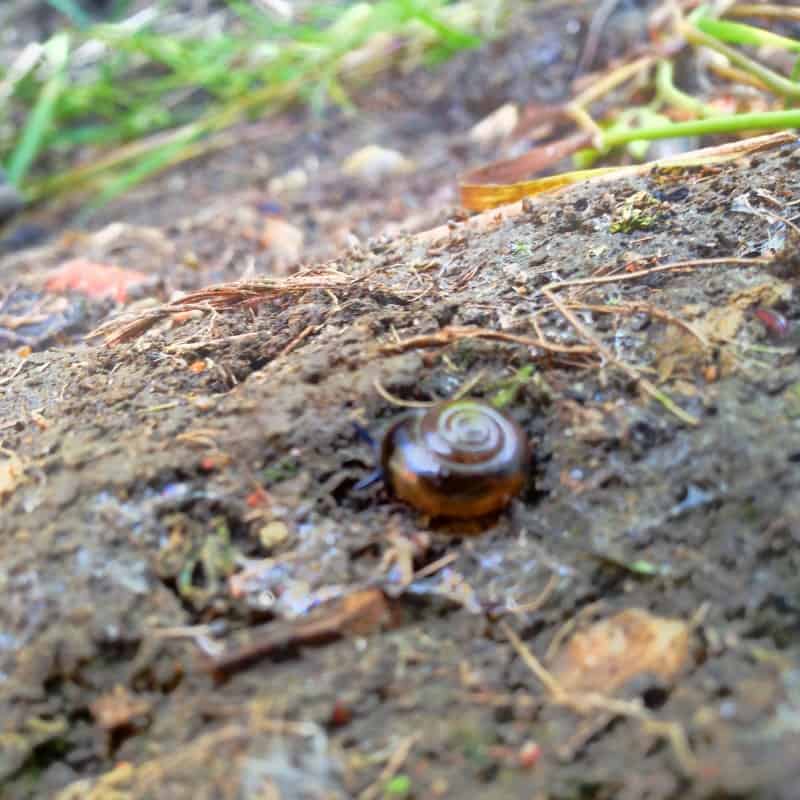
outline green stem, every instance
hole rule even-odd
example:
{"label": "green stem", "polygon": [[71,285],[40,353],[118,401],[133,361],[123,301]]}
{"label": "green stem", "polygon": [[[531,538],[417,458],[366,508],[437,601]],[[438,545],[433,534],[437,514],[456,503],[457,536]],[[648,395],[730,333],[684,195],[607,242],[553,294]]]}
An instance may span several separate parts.
{"label": "green stem", "polygon": [[637,128],[636,129],[611,131],[602,136],[602,149],[608,149],[637,140],[653,140],[686,136],[698,136],[718,134],[728,134],[744,131],[773,130],[782,130],[800,127],[800,110],[764,112],[718,116],[706,119]]}
{"label": "green stem", "polygon": [[767,86],[771,91],[780,96],[800,101],[800,84],[790,80],[782,76],[713,37],[704,33],[684,20],[680,20],[677,24],[679,32],[690,42],[697,45],[708,47],[724,55],[731,62],[757,78]]}
{"label": "green stem", "polygon": [[656,69],[655,82],[658,98],[671,106],[682,109],[699,117],[707,117],[718,116],[719,112],[676,87],[674,83],[674,66],[672,62],[664,59],[659,61]]}

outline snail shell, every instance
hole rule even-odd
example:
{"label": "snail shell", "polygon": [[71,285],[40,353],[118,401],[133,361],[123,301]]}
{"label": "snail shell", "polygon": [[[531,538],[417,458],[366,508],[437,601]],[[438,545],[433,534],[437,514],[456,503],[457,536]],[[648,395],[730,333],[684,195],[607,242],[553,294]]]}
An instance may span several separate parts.
{"label": "snail shell", "polygon": [[530,460],[530,449],[526,435],[513,419],[492,406],[479,401],[462,399],[439,404],[429,409],[405,415],[389,427],[381,443],[380,461],[384,480],[395,496],[431,516],[466,518],[482,516],[502,509],[521,489],[526,479]]}

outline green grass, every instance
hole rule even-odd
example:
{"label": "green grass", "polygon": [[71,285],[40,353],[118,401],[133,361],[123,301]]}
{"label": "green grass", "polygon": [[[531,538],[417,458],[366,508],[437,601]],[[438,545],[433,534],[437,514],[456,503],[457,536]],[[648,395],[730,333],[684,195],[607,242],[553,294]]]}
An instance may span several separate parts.
{"label": "green grass", "polygon": [[[479,45],[485,32],[496,23],[500,2],[436,0],[380,0],[376,2],[312,3],[306,13],[290,23],[267,14],[250,0],[227,0],[233,21],[222,32],[202,30],[201,21],[187,20],[178,33],[165,28],[166,10],[154,8],[149,20],[134,25],[131,19],[98,24],[73,0],[48,0],[64,17],[68,29],[43,44],[35,62],[22,57],[0,76],[0,165],[5,167],[9,181],[33,203],[73,192],[92,192],[94,208],[167,167],[220,144],[220,136],[238,122],[270,114],[292,103],[304,103],[321,112],[329,103],[348,104],[353,89],[403,58],[418,63],[439,61],[460,50]],[[393,46],[370,47],[378,35],[389,36]],[[358,67],[349,66],[348,56],[360,51],[364,58]],[[124,13],[128,0],[117,0],[115,11]]]}

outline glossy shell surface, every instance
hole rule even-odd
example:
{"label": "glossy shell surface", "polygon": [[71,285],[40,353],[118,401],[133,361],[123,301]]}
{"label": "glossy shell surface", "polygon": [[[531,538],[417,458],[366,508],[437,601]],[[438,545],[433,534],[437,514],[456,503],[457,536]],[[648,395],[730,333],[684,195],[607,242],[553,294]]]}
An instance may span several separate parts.
{"label": "glossy shell surface", "polygon": [[527,477],[530,460],[530,446],[523,430],[507,415],[488,404],[473,400],[456,400],[403,416],[388,429],[381,443],[381,463],[385,481],[394,495],[430,516],[460,518],[478,517],[501,510],[522,488]]}

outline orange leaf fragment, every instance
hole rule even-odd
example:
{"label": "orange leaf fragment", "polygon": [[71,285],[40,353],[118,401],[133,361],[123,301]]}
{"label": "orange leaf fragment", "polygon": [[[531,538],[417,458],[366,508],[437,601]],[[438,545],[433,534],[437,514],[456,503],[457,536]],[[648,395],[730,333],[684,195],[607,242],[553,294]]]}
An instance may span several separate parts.
{"label": "orange leaf fragment", "polygon": [[66,262],[51,272],[46,279],[45,287],[48,291],[55,292],[75,291],[94,299],[112,298],[119,303],[125,303],[131,290],[153,281],[152,276],[141,272],[80,258],[76,258]]}
{"label": "orange leaf fragment", "polygon": [[256,508],[268,506],[270,505],[270,499],[269,495],[263,487],[257,487],[247,495],[245,502],[249,508]]}

